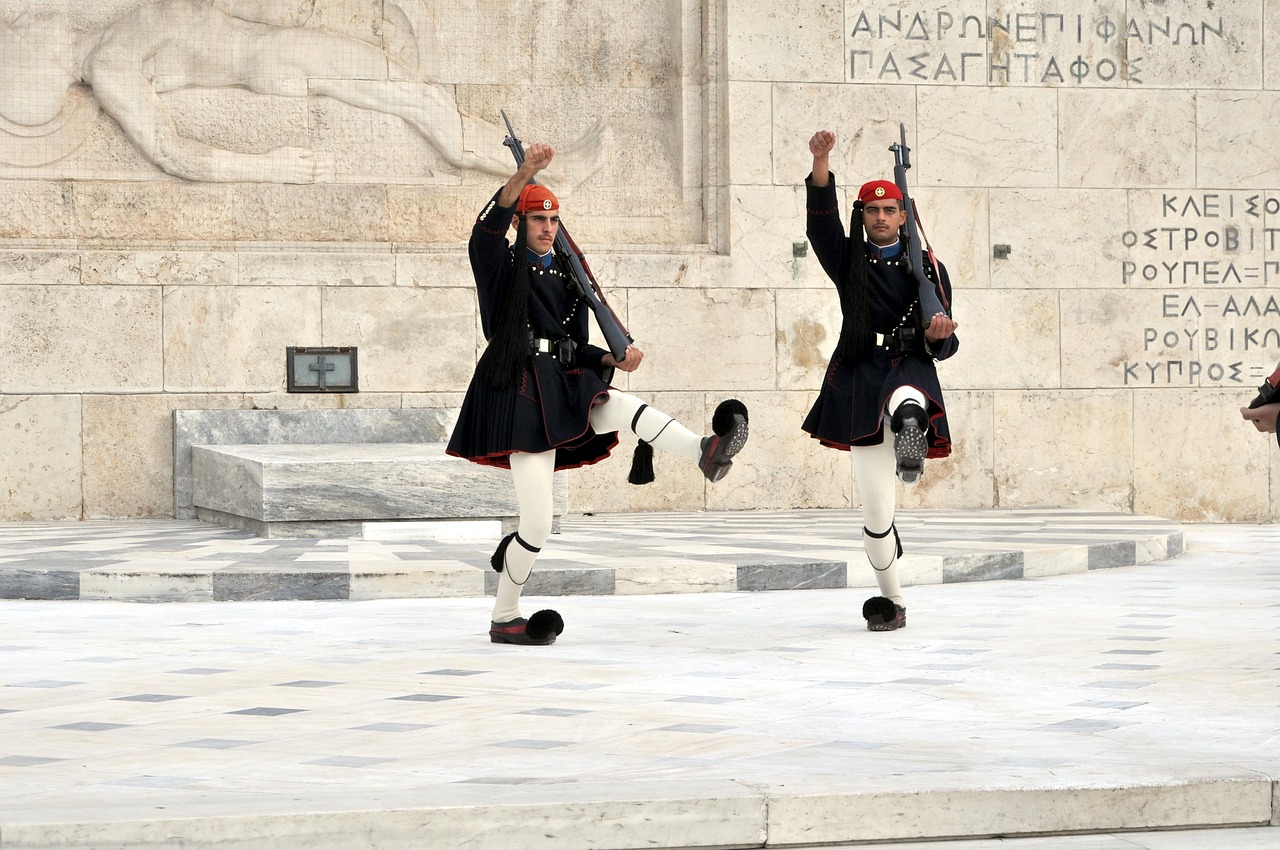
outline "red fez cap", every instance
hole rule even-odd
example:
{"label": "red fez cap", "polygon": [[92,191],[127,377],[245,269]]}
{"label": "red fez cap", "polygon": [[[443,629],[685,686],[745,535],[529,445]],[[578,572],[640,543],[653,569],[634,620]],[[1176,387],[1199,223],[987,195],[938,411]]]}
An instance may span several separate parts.
{"label": "red fez cap", "polygon": [[538,210],[549,211],[559,209],[557,197],[545,186],[538,184],[528,184],[523,188],[516,205],[515,211],[520,214],[524,214],[532,210]]}
{"label": "red fez cap", "polygon": [[870,202],[888,199],[902,202],[902,194],[894,182],[883,180],[874,180],[864,184],[859,191],[858,200],[865,204]]}

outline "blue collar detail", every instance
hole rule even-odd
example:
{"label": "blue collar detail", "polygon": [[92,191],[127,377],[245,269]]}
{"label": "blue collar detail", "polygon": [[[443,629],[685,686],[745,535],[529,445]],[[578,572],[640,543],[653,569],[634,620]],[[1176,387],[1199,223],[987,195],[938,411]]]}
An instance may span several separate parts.
{"label": "blue collar detail", "polygon": [[872,258],[889,259],[898,256],[902,251],[902,244],[900,240],[897,240],[889,246],[878,246],[873,243],[867,242],[868,252],[868,256]]}
{"label": "blue collar detail", "polygon": [[542,269],[549,269],[553,263],[554,251],[549,251],[544,255],[540,255],[530,248],[526,248],[528,259],[530,263]]}

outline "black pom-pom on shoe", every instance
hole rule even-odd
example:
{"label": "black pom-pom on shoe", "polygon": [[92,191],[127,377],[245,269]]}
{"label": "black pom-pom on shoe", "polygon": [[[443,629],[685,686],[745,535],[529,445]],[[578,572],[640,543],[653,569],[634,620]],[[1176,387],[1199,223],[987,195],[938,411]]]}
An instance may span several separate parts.
{"label": "black pom-pom on shoe", "polygon": [[520,618],[503,622],[491,622],[490,635],[491,642],[514,645],[543,646],[553,644],[564,627],[563,619],[555,610],[545,609],[537,612],[528,619]]}
{"label": "black pom-pom on shoe", "polygon": [[906,613],[905,608],[896,604],[889,598],[882,596],[878,596],[867,599],[864,603],[862,614],[867,623],[868,631],[891,631],[906,627]]}
{"label": "black pom-pom on shoe", "polygon": [[712,425],[713,435],[703,439],[699,467],[709,481],[716,482],[724,477],[732,465],[732,459],[745,445],[749,433],[747,408],[740,400],[730,399],[721,403],[713,414]]}
{"label": "black pom-pom on shoe", "polygon": [[748,421],[749,417],[747,408],[744,403],[736,399],[728,399],[719,404],[713,415],[712,422],[713,433],[723,436],[735,425],[735,416],[740,416],[744,423]]}
{"label": "black pom-pom on shoe", "polygon": [[896,461],[896,473],[903,482],[908,484],[915,483],[921,476],[926,455],[928,451],[928,443],[926,434],[929,424],[928,413],[916,402],[908,400],[899,405],[891,419],[891,430],[895,433],[894,446]]}
{"label": "black pom-pom on shoe", "polygon": [[551,609],[543,609],[533,614],[528,620],[526,632],[531,639],[552,643],[564,631],[564,621],[559,613]]}

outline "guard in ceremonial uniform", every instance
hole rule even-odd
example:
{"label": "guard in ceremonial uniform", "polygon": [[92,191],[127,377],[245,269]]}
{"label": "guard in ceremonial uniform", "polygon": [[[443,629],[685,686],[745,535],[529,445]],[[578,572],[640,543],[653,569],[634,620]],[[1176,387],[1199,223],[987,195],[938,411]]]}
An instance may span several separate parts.
{"label": "guard in ceremonial uniform", "polygon": [[[490,562],[500,575],[490,629],[491,642],[526,645],[552,644],[564,628],[560,614],[546,609],[524,619],[518,601],[553,523],[553,472],[593,464],[607,457],[618,442],[617,431],[627,427],[641,439],[631,477],[633,484],[652,480],[651,447],[690,458],[712,482],[723,478],[748,437],[747,410],[737,399],[721,402],[712,419],[712,436],[697,435],[667,415],[607,384],[615,368],[630,372],[639,367],[644,353],[630,345],[622,360],[588,342],[590,310],[554,245],[560,224],[558,199],[545,187],[530,181],[553,160],[554,148],[538,143],[527,150],[524,163],[485,207],[473,227],[468,249],[487,347],[478,364],[448,446],[448,453],[477,463],[511,469],[520,511],[518,530],[502,540]],[[517,229],[514,247],[505,239],[509,226]]]}
{"label": "guard in ceremonial uniform", "polygon": [[[829,168],[829,155],[836,141],[831,131],[818,131],[809,142],[814,167],[807,181],[807,236],[824,271],[837,287],[842,311],[842,330],[818,397],[802,428],[825,446],[850,452],[864,512],[863,543],[882,594],[866,601],[862,610],[871,631],[892,631],[906,626],[906,610],[896,563],[903,552],[894,521],[897,479],[910,484],[920,479],[925,459],[948,457],[952,446],[935,361],[946,359],[957,351],[956,323],[946,312],[928,317],[920,315],[918,284],[907,269],[900,234],[908,214],[897,186],[892,181],[874,180],[861,186],[846,237],[839,211],[834,175]],[[925,262],[925,273],[936,286],[941,303],[949,310],[952,288],[945,268],[938,262]],[[886,425],[894,438],[886,440]]]}

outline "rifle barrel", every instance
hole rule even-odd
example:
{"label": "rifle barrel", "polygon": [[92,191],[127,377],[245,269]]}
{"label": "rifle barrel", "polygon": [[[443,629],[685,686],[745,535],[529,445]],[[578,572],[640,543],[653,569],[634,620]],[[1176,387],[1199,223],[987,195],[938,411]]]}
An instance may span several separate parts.
{"label": "rifle barrel", "polygon": [[[623,362],[632,339],[619,322],[612,310],[596,292],[594,278],[586,268],[573,246],[567,230],[561,221],[554,243],[555,248],[567,259],[579,293],[589,304],[611,353],[617,361]],[[525,163],[525,153],[522,144],[504,110],[499,110],[508,131],[503,144],[511,149],[518,169]]]}
{"label": "rifle barrel", "polygon": [[906,172],[910,167],[910,149],[907,145],[905,123],[900,123],[901,142],[890,146],[895,155],[894,177],[902,198],[903,207],[906,212],[906,246],[909,270],[917,283],[922,322],[927,326],[931,318],[938,313],[946,314],[937,293],[937,287],[942,284],[929,281],[924,272],[923,250],[917,222],[917,210],[908,190]]}

